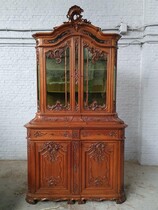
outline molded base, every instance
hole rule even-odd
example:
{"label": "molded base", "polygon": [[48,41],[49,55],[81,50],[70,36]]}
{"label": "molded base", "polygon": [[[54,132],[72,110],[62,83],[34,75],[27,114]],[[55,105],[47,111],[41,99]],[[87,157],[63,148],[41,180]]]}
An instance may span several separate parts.
{"label": "molded base", "polygon": [[94,198],[96,197],[92,198],[72,198],[74,199],[66,198],[63,199],[61,198],[62,199],[58,198],[59,199],[53,198],[46,198],[44,199],[39,197],[38,199],[36,196],[36,198],[29,195],[29,196],[27,195],[25,200],[30,204],[35,204],[39,201],[51,200],[54,201],[60,201],[67,200],[68,205],[69,204],[74,204],[77,200],[78,204],[83,204],[87,203],[85,202],[89,200],[93,201],[97,201],[112,200],[114,201],[115,200],[117,204],[123,204],[121,203],[125,202],[126,198],[125,194],[123,192],[122,195],[118,198],[116,199],[112,198],[114,199],[106,198]]}

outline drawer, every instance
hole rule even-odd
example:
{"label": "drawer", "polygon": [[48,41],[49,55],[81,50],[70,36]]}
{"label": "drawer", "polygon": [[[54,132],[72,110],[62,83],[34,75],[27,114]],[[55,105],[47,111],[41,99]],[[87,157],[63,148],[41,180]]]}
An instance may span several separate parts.
{"label": "drawer", "polygon": [[30,138],[33,139],[40,139],[55,140],[59,139],[62,140],[67,139],[71,139],[72,135],[72,131],[70,130],[31,130],[30,133]]}
{"label": "drawer", "polygon": [[80,135],[81,140],[87,140],[85,139],[93,140],[93,139],[95,140],[104,139],[102,140],[107,139],[117,139],[119,136],[119,130],[103,129],[105,130],[81,130],[81,135]]}

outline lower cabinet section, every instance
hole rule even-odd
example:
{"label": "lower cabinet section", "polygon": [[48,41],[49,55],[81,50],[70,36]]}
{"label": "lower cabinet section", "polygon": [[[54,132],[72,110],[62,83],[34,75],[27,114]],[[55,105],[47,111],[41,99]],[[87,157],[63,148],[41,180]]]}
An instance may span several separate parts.
{"label": "lower cabinet section", "polygon": [[120,159],[123,148],[123,140],[102,140],[98,141],[94,140],[48,140],[28,140],[28,191],[26,199],[29,203],[33,203],[39,200],[67,200],[70,202],[77,200],[81,203],[85,200],[116,200],[119,204],[125,200],[123,186],[123,158]]}

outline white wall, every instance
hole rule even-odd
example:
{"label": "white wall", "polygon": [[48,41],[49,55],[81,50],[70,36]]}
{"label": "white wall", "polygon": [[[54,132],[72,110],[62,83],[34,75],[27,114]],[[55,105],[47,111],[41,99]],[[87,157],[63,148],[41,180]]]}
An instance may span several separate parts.
{"label": "white wall", "polygon": [[[33,33],[31,29],[51,29],[55,26],[62,24],[66,19],[66,15],[68,10],[72,5],[76,4],[80,6],[84,9],[83,17],[89,20],[94,24],[104,29],[111,28],[115,28],[122,22],[126,23],[130,29],[134,29],[139,28],[139,30],[131,30],[119,41],[118,58],[117,108],[119,115],[128,125],[126,132],[126,146],[125,154],[126,159],[131,159],[138,160],[144,164],[158,164],[158,140],[157,136],[158,124],[158,116],[157,105],[158,99],[157,95],[158,83],[158,72],[157,67],[158,61],[158,36],[148,35],[144,37],[142,35],[151,34],[158,34],[158,28],[154,26],[143,28],[140,27],[146,24],[155,24],[158,17],[158,1],[154,0],[110,0],[79,0],[75,1],[71,0],[47,0],[43,1],[39,0],[0,0],[0,29],[7,29],[0,32],[0,76],[1,80],[0,85],[0,145],[0,159],[26,159],[26,129],[22,126],[35,116],[36,108],[36,78],[35,43],[31,36]],[[9,31],[9,29],[30,29],[29,32],[17,32]],[[140,42],[148,41],[141,46]],[[152,40],[157,41],[153,43]]]}

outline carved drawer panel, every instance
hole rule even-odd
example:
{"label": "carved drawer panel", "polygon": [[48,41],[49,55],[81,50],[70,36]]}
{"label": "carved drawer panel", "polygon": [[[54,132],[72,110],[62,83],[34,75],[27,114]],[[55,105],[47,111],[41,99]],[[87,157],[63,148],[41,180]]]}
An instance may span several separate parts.
{"label": "carved drawer panel", "polygon": [[72,135],[72,131],[70,130],[32,130],[31,133],[30,137],[36,139],[45,139],[50,140],[48,139],[52,140],[51,139],[55,140],[60,139],[64,140],[65,139],[71,139]]}
{"label": "carved drawer panel", "polygon": [[109,129],[107,130],[82,130],[81,133],[81,140],[85,140],[88,139],[92,140],[98,139],[102,140],[101,139],[105,140],[103,139],[115,139],[119,137],[119,131],[117,130],[113,130]]}

